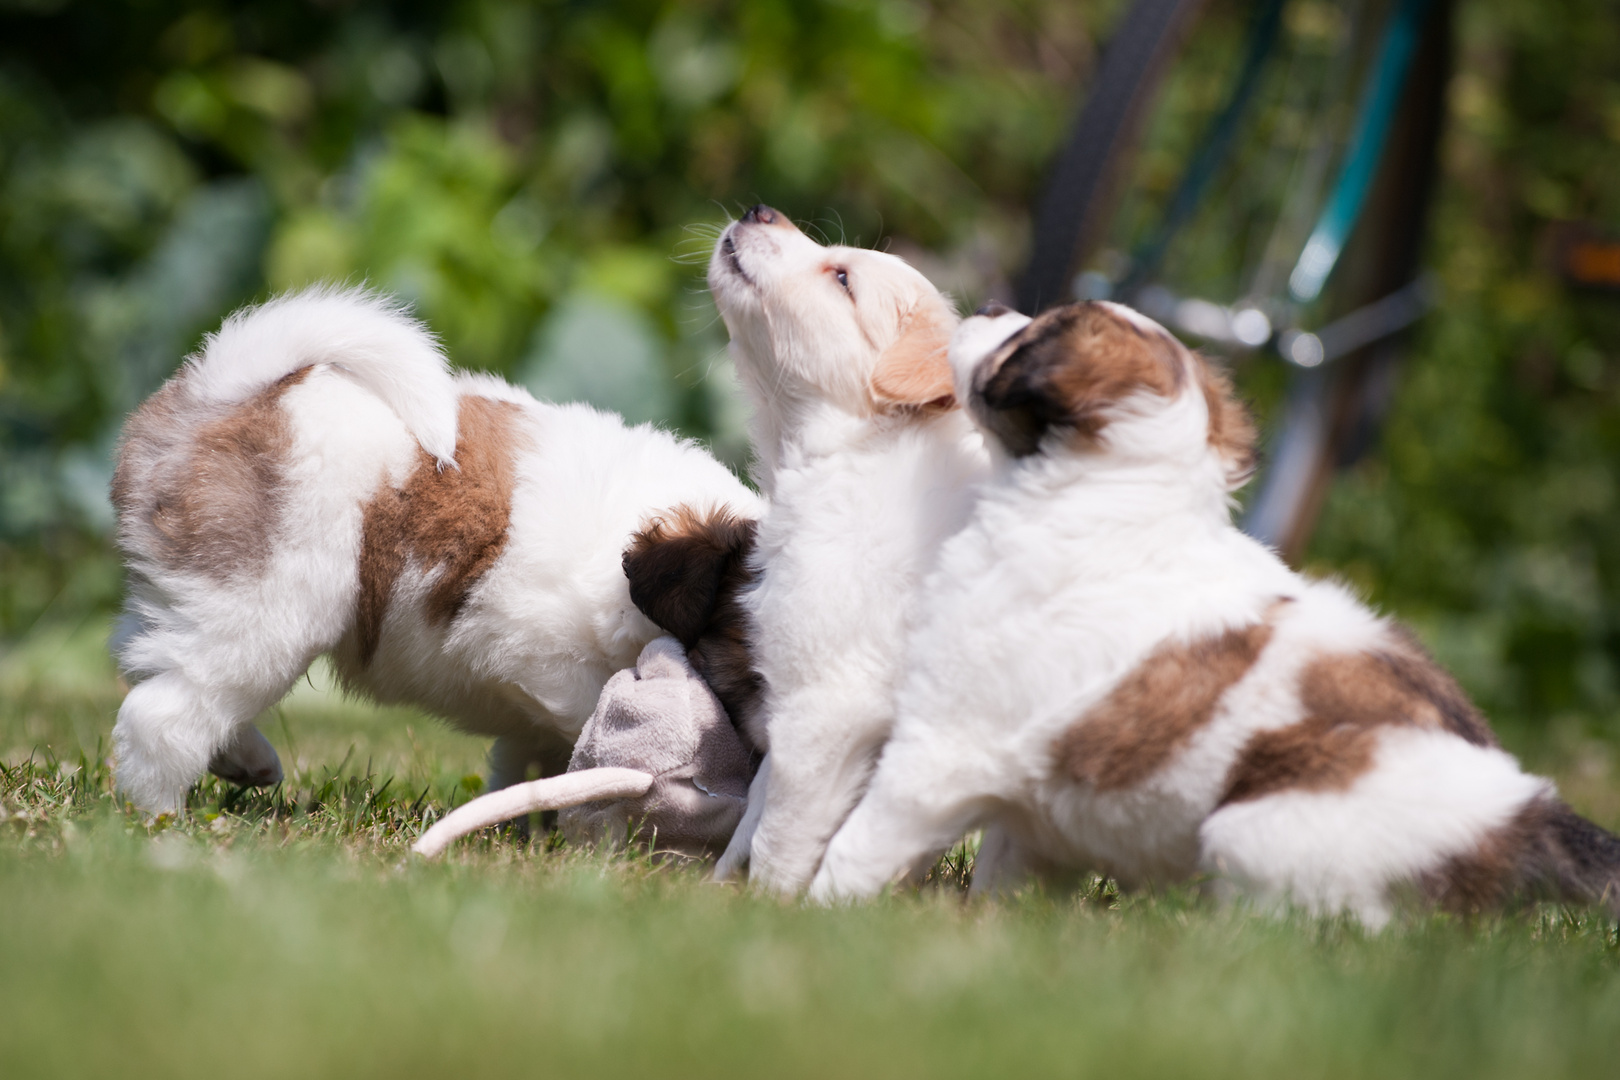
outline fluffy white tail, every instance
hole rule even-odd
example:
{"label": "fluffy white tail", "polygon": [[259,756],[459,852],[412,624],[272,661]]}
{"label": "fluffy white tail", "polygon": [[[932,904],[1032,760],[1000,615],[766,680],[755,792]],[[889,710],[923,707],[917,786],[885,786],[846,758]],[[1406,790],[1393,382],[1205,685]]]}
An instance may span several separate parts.
{"label": "fluffy white tail", "polygon": [[398,301],[364,290],[317,286],[234,312],[187,363],[186,380],[191,391],[203,400],[230,403],[241,401],[291,372],[322,362],[341,370],[390,405],[420,444],[442,466],[453,464],[457,434],[457,397],[449,367],[433,336]]}

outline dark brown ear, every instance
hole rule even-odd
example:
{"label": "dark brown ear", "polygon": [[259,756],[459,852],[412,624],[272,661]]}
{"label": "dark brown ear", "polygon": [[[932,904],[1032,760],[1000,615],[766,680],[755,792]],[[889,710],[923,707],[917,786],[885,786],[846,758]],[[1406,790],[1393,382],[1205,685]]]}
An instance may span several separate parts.
{"label": "dark brown ear", "polygon": [[872,394],[878,409],[914,408],[945,411],[955,407],[954,384],[948,357],[948,348],[952,329],[944,316],[930,312],[918,312],[909,317],[901,335],[881,356],[872,378]]}
{"label": "dark brown ear", "polygon": [[1049,430],[1063,427],[1079,445],[1094,445],[1108,422],[1110,408],[1133,394],[1146,391],[1169,397],[1175,393],[1184,377],[1179,345],[1098,304],[1079,303],[1049,311],[1028,325],[1003,346],[1004,358],[997,364],[994,357],[980,369],[969,405],[979,419],[1015,457],[1034,453]]}
{"label": "dark brown ear", "polygon": [[747,557],[757,523],[721,510],[702,514],[684,505],[635,534],[622,560],[632,602],[654,623],[675,637],[689,650],[707,628],[714,614],[722,583],[737,561]]}

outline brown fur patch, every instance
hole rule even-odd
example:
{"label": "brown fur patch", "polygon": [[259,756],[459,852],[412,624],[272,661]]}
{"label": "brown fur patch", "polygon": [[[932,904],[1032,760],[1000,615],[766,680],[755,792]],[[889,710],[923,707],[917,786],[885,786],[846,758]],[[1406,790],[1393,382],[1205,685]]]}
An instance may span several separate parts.
{"label": "brown fur patch", "polygon": [[756,750],[763,745],[762,732],[755,730],[763,682],[753,665],[749,622],[739,594],[754,578],[748,561],[754,547],[757,523],[724,511],[703,514],[683,505],[636,534],[622,558],[632,600],[648,618],[681,641],[695,670],[704,678],[732,720]]}
{"label": "brown fur patch", "polygon": [[1494,735],[1451,678],[1425,655],[1410,634],[1397,630],[1391,649],[1321,656],[1308,663],[1300,673],[1299,692],[1305,719],[1288,727],[1254,733],[1232,767],[1221,804],[1250,800],[1285,790],[1344,790],[1371,766],[1380,726],[1407,725],[1447,731],[1479,746],[1496,746]]}
{"label": "brown fur patch", "polygon": [[1058,426],[1072,430],[1074,442],[1084,446],[1095,445],[1110,419],[1110,409],[1125,399],[1140,392],[1172,397],[1185,381],[1184,347],[1165,334],[1151,333],[1102,305],[1088,302],[1068,305],[1043,314],[1014,336],[1000,365],[987,365],[973,396],[974,411],[1015,456],[1033,453],[1048,430]]}
{"label": "brown fur patch", "polygon": [[419,448],[417,466],[400,489],[386,486],[364,508],[359,568],[360,588],[356,624],[361,664],[369,663],[380,643],[383,620],[397,580],[412,560],[425,571],[440,570],[426,598],[425,613],[430,620],[444,625],[458,615],[472,588],[504,551],[510,523],[518,405],[470,395],[460,400],[455,468],[439,469],[433,458]]}
{"label": "brown fur patch", "polygon": [[1059,740],[1056,751],[1062,768],[1071,776],[1105,791],[1133,787],[1164,766],[1193,733],[1212,720],[1221,697],[1249,671],[1270,639],[1273,628],[1264,622],[1188,643],[1167,645],[1155,651]]}
{"label": "brown fur patch", "polygon": [[110,493],[126,540],[139,548],[147,540],[157,549],[148,553],[178,570],[196,570],[221,581],[261,567],[268,555],[271,537],[281,514],[283,468],[293,437],[281,397],[308,376],[308,367],[290,374],[194,428],[192,410],[209,408],[189,401],[183,378],[172,380],[145,402],[127,422]]}
{"label": "brown fur patch", "polygon": [[1450,674],[1434,660],[1414,634],[1404,625],[1397,623],[1390,626],[1396,645],[1388,654],[1392,673],[1412,695],[1425,701],[1436,712],[1440,726],[1478,746],[1495,746],[1499,744],[1487,721]]}
{"label": "brown fur patch", "polygon": [[1344,790],[1372,764],[1376,727],[1345,724],[1317,715],[1308,715],[1305,720],[1287,727],[1253,734],[1228,774],[1225,791],[1218,805],[1253,800],[1288,789],[1317,790]]}
{"label": "brown fur patch", "polygon": [[955,407],[954,382],[948,359],[948,348],[951,331],[946,321],[932,313],[916,313],[909,317],[900,336],[881,356],[872,378],[872,394],[879,409],[905,408],[944,411]]}

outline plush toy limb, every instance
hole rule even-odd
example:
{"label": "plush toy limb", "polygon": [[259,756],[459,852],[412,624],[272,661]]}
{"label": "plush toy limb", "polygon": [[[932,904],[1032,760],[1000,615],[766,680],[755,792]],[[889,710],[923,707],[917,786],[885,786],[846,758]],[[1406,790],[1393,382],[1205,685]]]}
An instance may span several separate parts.
{"label": "plush toy limb", "polygon": [[558,810],[592,801],[638,797],[647,793],[655,779],[648,773],[628,768],[605,767],[588,769],[514,785],[480,797],[453,811],[419,838],[412,850],[426,858],[436,857],[455,840],[485,827],[536,811]]}

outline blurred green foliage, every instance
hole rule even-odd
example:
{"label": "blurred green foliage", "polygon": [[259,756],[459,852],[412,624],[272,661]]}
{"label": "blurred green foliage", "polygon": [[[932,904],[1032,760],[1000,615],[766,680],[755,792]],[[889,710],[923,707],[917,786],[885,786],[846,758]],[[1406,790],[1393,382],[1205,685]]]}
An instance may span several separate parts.
{"label": "blurred green foliage", "polygon": [[713,440],[722,456],[739,465],[747,452],[721,330],[701,283],[712,224],[757,199],[768,199],[833,233],[873,244],[888,235],[1000,269],[1022,242],[1024,202],[1093,59],[1096,12],[1049,0],[1011,5],[817,2],[423,3],[286,2],[117,4],[0,0],[0,575],[0,637],[22,633],[54,600],[71,612],[112,595],[102,536],[111,524],[104,490],[119,421],[232,306],[317,280],[364,280],[410,299],[462,366],[499,371],[550,397],[581,398]]}
{"label": "blurred green foliage", "polygon": [[[971,306],[1004,286],[1024,256],[1028,208],[1122,2],[850,0],[367,3],[350,0],[119,4],[0,0],[0,637],[17,637],[39,621],[103,610],[117,598],[104,485],[118,422],[233,305],[319,279],[366,280],[411,299],[461,365],[498,371],[552,397],[580,397],[708,439],[733,463],[742,460],[741,415],[700,271],[714,223],[760,199],[839,238],[892,245]],[[1335,486],[1310,558],[1411,619],[1493,713],[1532,722],[1567,716],[1595,731],[1620,714],[1620,298],[1573,293],[1555,278],[1544,251],[1547,226],[1573,218],[1620,230],[1620,21],[1606,0],[1459,0],[1458,59],[1431,255],[1447,300],[1418,335],[1382,445]],[[1278,138],[1307,136],[1312,115],[1291,106],[1351,21],[1353,0],[1290,0],[1286,63],[1273,65],[1256,129],[1170,257],[1175,270],[1213,298],[1232,298],[1265,243],[1288,172],[1265,155]],[[1127,240],[1147,227],[1234,69],[1249,4],[1213,0],[1166,92],[1130,184],[1118,231]],[[1274,398],[1280,372],[1257,362],[1239,374],[1263,405]]]}

